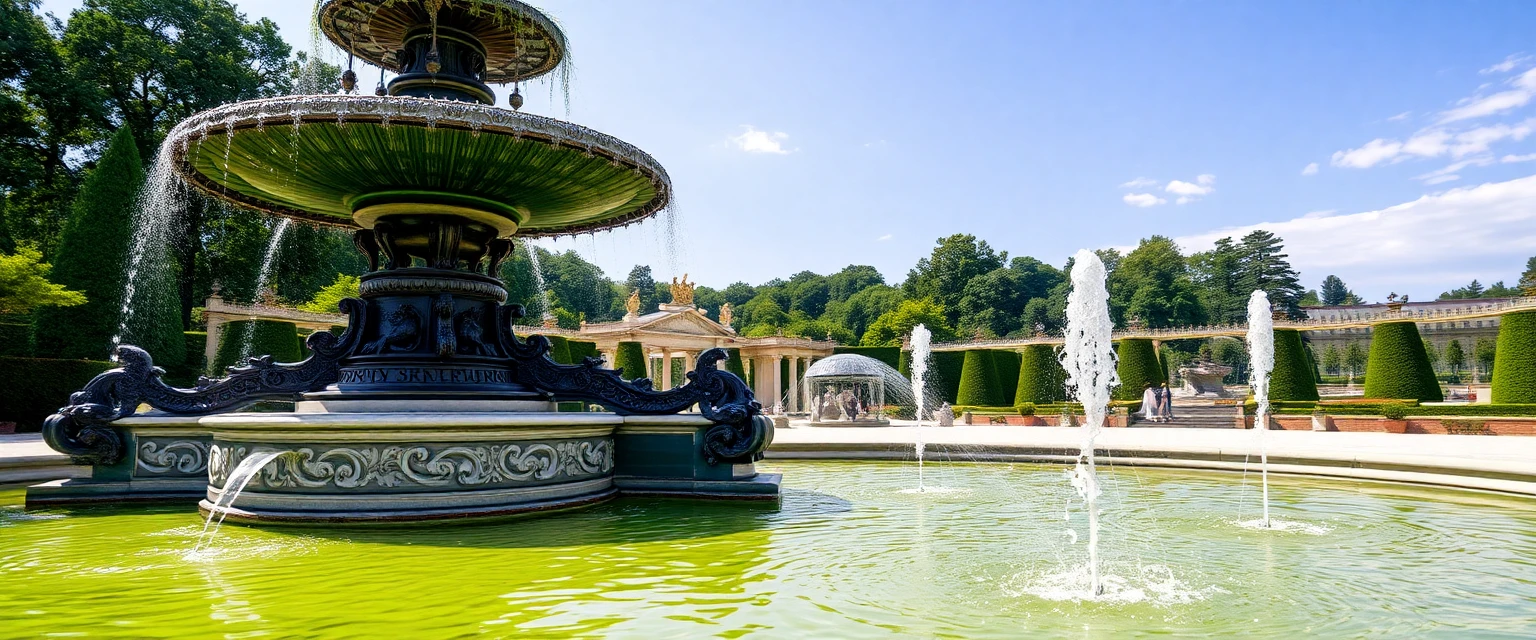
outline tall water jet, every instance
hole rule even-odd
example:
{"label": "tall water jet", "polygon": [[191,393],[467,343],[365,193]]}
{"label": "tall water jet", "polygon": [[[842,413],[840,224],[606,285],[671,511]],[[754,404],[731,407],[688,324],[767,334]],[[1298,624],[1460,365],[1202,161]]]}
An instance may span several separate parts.
{"label": "tall water jet", "polygon": [[1066,311],[1067,323],[1061,362],[1067,374],[1066,390],[1082,404],[1085,418],[1083,439],[1079,456],[1070,476],[1071,484],[1083,500],[1088,517],[1088,569],[1091,595],[1097,596],[1104,593],[1098,557],[1099,524],[1097,500],[1101,493],[1094,462],[1094,442],[1105,418],[1112,388],[1119,385],[1112,339],[1113,324],[1109,314],[1105,266],[1096,254],[1084,248],[1075,255],[1071,273],[1072,286]]}
{"label": "tall water jet", "polygon": [[916,419],[915,454],[917,459],[919,474],[919,491],[924,491],[924,462],[925,444],[923,438],[923,423],[926,409],[925,386],[926,374],[931,351],[931,332],[922,323],[913,328],[911,338],[912,357],[911,368],[916,410]]}
{"label": "tall water jet", "polygon": [[[259,300],[266,288],[271,277],[271,272],[280,249],[281,243],[292,220],[288,218],[282,218],[275,227],[258,273],[253,291],[255,296]],[[255,334],[255,327],[251,326],[244,334],[237,364],[245,361],[249,358]]]}
{"label": "tall water jet", "polygon": [[1275,358],[1273,319],[1271,305],[1264,290],[1256,290],[1251,295],[1248,306],[1248,329],[1246,337],[1250,356],[1250,381],[1256,405],[1255,428],[1258,432],[1261,466],[1263,514],[1259,526],[1263,528],[1271,528],[1267,480],[1267,440],[1269,405],[1269,382]]}
{"label": "tall water jet", "polygon": [[115,350],[131,332],[134,314],[142,290],[153,281],[153,269],[162,268],[160,261],[148,259],[152,251],[162,250],[170,244],[167,234],[183,202],[183,189],[176,173],[175,162],[176,145],[167,140],[159,149],[143,189],[139,194],[133,221],[134,234],[126,266],[125,287],[119,315],[119,327],[111,342],[112,358],[116,360]]}

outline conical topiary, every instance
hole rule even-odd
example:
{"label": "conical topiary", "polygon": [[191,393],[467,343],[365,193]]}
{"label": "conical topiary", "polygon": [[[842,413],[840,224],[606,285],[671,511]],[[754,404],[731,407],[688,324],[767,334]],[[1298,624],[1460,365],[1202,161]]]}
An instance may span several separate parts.
{"label": "conical topiary", "polygon": [[1491,402],[1497,404],[1536,404],[1536,310],[1505,315],[1501,317],[1496,349]]}
{"label": "conical topiary", "polygon": [[[105,151],[83,182],[63,229],[50,276],[53,282],[86,294],[86,305],[67,308],[42,308],[36,315],[36,353],[42,357],[105,360],[110,356],[112,337],[118,333],[130,248],[133,238],[133,217],[139,192],[145,176],[135,142],[127,126],[122,126],[112,138]],[[158,365],[161,354],[151,351]]]}
{"label": "conical topiary", "polygon": [[1439,402],[1444,397],[1434,373],[1415,323],[1410,321],[1379,324],[1373,327],[1364,391],[1365,397],[1379,399],[1411,399],[1423,402]]}
{"label": "conical topiary", "polygon": [[1020,371],[1020,353],[1012,350],[993,350],[992,357],[996,372],[995,376],[998,384],[997,391],[994,398],[998,405],[1011,405],[1014,397]]}
{"label": "conical topiary", "polygon": [[214,376],[222,376],[227,367],[241,365],[241,353],[247,342],[247,335],[254,332],[249,339],[248,357],[271,356],[274,362],[290,363],[301,360],[302,356],[298,341],[297,327],[292,323],[268,320],[242,320],[229,322],[224,325],[211,369]]}
{"label": "conical topiary", "polygon": [[1128,338],[1119,341],[1116,346],[1117,356],[1117,373],[1121,383],[1112,394],[1112,399],[1130,401],[1140,400],[1148,384],[1159,386],[1166,381],[1162,374],[1163,370],[1152,340],[1141,338]]}
{"label": "conical topiary", "polygon": [[1041,404],[1060,402],[1066,400],[1065,384],[1066,374],[1057,357],[1056,350],[1052,345],[1037,344],[1027,346],[1021,351],[1018,377],[1013,404],[1018,405],[1026,403]]}
{"label": "conical topiary", "polygon": [[1270,378],[1269,399],[1273,401],[1315,401],[1319,399],[1315,378],[1315,370],[1311,365],[1299,331],[1292,329],[1274,329],[1275,357],[1274,367]]}
{"label": "conical topiary", "polygon": [[960,383],[955,404],[963,406],[997,406],[1003,403],[999,400],[1000,392],[991,350],[975,349],[964,352]]}
{"label": "conical topiary", "polygon": [[641,344],[637,342],[619,342],[616,349],[614,368],[622,370],[622,376],[627,379],[648,378],[649,374],[648,360]]}

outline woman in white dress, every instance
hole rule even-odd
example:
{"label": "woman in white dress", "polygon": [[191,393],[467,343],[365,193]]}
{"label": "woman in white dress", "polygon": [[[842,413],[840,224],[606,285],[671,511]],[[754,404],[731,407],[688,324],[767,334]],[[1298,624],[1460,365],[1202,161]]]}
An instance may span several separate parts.
{"label": "woman in white dress", "polygon": [[1141,414],[1143,418],[1155,423],[1162,421],[1161,405],[1158,392],[1156,387],[1149,383],[1144,390],[1142,398]]}

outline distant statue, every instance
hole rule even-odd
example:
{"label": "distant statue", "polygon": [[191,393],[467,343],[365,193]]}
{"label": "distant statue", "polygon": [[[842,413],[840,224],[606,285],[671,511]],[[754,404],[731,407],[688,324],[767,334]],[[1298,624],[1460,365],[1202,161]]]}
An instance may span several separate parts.
{"label": "distant statue", "polygon": [[631,318],[638,317],[638,312],[641,304],[639,288],[633,290],[631,294],[626,301],[625,305],[627,312],[626,318]]}
{"label": "distant statue", "polygon": [[679,305],[690,306],[694,304],[694,297],[695,283],[688,282],[688,274],[685,273],[681,281],[674,277],[671,286],[672,305]]}
{"label": "distant statue", "polygon": [[839,418],[841,413],[833,391],[829,389],[827,389],[820,400],[818,409],[820,413],[820,419],[823,421],[835,420]]}
{"label": "distant statue", "polygon": [[947,402],[943,402],[938,409],[933,411],[933,418],[939,426],[949,427],[954,425],[954,415],[952,406]]}
{"label": "distant statue", "polygon": [[730,326],[733,321],[733,308],[730,302],[726,302],[720,307],[719,314],[719,323],[726,326]]}

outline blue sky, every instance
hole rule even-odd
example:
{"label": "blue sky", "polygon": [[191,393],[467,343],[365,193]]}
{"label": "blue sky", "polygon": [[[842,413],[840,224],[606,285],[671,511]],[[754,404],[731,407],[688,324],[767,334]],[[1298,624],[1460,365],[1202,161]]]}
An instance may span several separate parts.
{"label": "blue sky", "polygon": [[[1309,288],[1333,272],[1371,301],[1395,290],[1423,300],[1471,279],[1514,281],[1536,248],[1536,67],[1536,11],[1529,3],[1135,2],[1124,3],[701,1],[550,0],[542,6],[566,28],[576,65],[569,119],[637,144],[668,168],[678,193],[678,219],[543,245],[578,250],[619,279],[637,262],[652,264],[661,279],[688,272],[702,284],[759,283],[805,269],[827,273],[852,263],[875,265],[894,283],[945,234],[972,233],[1013,255],[1030,255],[1058,265],[1080,247],[1126,247],[1151,234],[1171,235],[1190,250],[1257,225],[1279,232]],[[309,1],[247,0],[236,4],[251,17],[272,17],[295,48],[308,48]],[[565,118],[564,106],[538,89],[524,110]],[[64,13],[78,1],[45,0],[44,9]]]}

